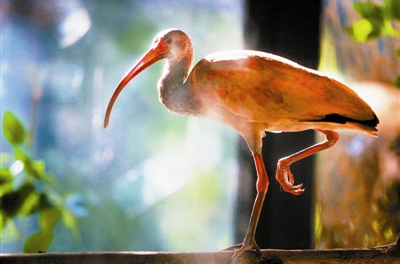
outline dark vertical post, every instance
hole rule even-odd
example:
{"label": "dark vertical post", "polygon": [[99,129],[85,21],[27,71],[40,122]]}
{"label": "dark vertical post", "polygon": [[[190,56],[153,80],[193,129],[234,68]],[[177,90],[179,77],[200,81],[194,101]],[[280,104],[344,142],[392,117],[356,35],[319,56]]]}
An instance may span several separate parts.
{"label": "dark vertical post", "polygon": [[[268,133],[263,143],[263,155],[270,181],[270,185],[257,229],[256,240],[261,248],[298,249],[312,247],[312,233],[313,211],[312,203],[313,179],[313,167],[314,157],[310,157],[293,164],[291,168],[296,180],[296,184],[304,183],[305,192],[299,196],[294,196],[281,190],[279,183],[275,180],[276,162],[281,158],[289,155],[314,144],[314,131],[308,131],[296,133]],[[273,53],[285,57],[305,66],[315,69],[318,65],[319,55],[319,24],[321,4],[319,0],[300,1],[296,0],[270,1],[257,1],[247,0],[246,4],[247,12],[244,28],[247,49],[253,49]],[[242,242],[247,225],[255,195],[255,185],[256,177],[255,170],[249,166],[253,161],[245,143],[241,141],[239,154],[241,158],[241,173],[239,183],[239,195],[237,207],[238,217],[236,235],[237,242]]]}

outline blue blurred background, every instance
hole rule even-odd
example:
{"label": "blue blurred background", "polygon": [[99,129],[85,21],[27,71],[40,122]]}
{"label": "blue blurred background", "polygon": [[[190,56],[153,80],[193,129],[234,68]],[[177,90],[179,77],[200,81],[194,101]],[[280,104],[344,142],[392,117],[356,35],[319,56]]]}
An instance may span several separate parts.
{"label": "blue blurred background", "polygon": [[[114,108],[109,128],[105,130],[102,124],[107,104],[115,87],[126,72],[149,48],[153,38],[159,31],[173,27],[182,29],[190,36],[196,49],[195,62],[210,52],[243,48],[242,25],[243,1],[205,0],[96,1],[92,0],[1,0],[2,70],[1,112],[9,110],[15,113],[33,134],[31,149],[33,156],[44,161],[48,171],[54,174],[57,182],[54,187],[66,200],[66,205],[77,216],[78,232],[72,232],[60,222],[55,228],[54,239],[48,251],[109,251],[140,250],[173,251],[216,250],[229,246],[233,239],[233,206],[238,167],[236,160],[237,137],[234,131],[207,120],[170,114],[159,101],[156,86],[164,64],[158,63],[137,77],[120,96]],[[21,252],[23,241],[37,230],[37,218],[17,218],[18,234],[2,234],[1,253]],[[2,152],[10,151],[8,144],[2,140]]]}

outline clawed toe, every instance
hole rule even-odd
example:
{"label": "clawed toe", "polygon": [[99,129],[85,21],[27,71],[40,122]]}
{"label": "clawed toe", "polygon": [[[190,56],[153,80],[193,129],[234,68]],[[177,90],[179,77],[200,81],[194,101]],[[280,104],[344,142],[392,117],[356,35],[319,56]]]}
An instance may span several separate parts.
{"label": "clawed toe", "polygon": [[229,263],[231,264],[235,264],[240,255],[242,255],[245,251],[249,251],[254,249],[258,255],[258,257],[262,260],[264,260],[264,256],[263,256],[261,251],[257,244],[254,241],[253,244],[242,244],[234,245],[223,250],[230,250],[234,249],[235,251],[235,252],[231,259]]}
{"label": "clawed toe", "polygon": [[305,189],[302,188],[303,184],[298,185],[294,186],[290,184],[282,184],[281,182],[281,186],[284,191],[290,193],[294,195],[299,195],[303,193]]}
{"label": "clawed toe", "polygon": [[276,174],[276,178],[284,191],[290,193],[294,195],[299,195],[303,193],[304,192],[303,185],[304,184],[294,185],[294,178],[289,168],[288,167],[284,168],[280,168],[278,167]]}
{"label": "clawed toe", "polygon": [[229,247],[222,250],[220,251],[224,251],[237,250],[241,248],[243,244],[241,243],[239,244],[233,245]]}
{"label": "clawed toe", "polygon": [[292,194],[295,195],[299,195],[303,193],[305,189],[301,187],[303,186],[303,184],[299,184],[301,185],[293,186],[293,189],[288,192]]}

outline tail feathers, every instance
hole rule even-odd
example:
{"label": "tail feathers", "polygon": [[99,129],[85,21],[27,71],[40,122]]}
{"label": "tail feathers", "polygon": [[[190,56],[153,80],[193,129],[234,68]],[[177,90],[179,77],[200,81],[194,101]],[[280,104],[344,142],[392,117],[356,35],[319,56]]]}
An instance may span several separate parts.
{"label": "tail feathers", "polygon": [[377,134],[378,130],[374,127],[367,126],[359,123],[348,122],[347,124],[355,128],[356,129],[361,131],[371,136],[375,137],[379,136]]}
{"label": "tail feathers", "polygon": [[377,135],[376,131],[377,132],[378,130],[376,128],[379,123],[379,120],[375,114],[373,118],[368,120],[360,120],[349,118],[348,117],[337,114],[330,114],[318,120],[312,120],[312,122],[328,122],[342,124],[347,124],[352,126],[357,129],[362,131],[370,135],[376,137]]}

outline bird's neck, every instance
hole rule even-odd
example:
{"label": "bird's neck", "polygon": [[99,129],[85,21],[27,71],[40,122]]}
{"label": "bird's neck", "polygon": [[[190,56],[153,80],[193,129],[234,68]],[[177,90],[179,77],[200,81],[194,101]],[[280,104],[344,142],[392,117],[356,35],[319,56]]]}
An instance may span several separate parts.
{"label": "bird's neck", "polygon": [[168,60],[163,75],[158,84],[160,100],[165,106],[169,110],[174,113],[178,114],[191,115],[199,115],[199,102],[193,92],[189,83],[186,81],[192,64],[192,58],[185,58],[179,61],[174,61]]}

